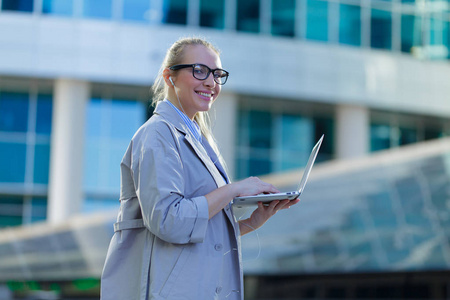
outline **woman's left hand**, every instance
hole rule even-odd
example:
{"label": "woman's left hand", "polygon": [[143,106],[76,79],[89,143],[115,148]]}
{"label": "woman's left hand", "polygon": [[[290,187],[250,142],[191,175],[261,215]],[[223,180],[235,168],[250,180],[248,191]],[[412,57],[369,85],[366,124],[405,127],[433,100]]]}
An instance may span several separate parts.
{"label": "woman's left hand", "polygon": [[262,226],[266,221],[274,215],[280,210],[290,208],[290,206],[297,204],[301,199],[290,200],[286,199],[281,201],[277,200],[271,202],[267,205],[265,205],[261,202],[258,203],[258,207],[251,215],[249,219],[244,220],[240,222],[241,235],[243,235]]}

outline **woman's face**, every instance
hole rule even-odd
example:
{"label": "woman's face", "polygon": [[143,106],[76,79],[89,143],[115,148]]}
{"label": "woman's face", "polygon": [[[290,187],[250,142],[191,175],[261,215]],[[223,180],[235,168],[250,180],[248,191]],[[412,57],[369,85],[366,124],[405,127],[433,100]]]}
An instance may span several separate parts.
{"label": "woman's face", "polygon": [[[212,73],[204,80],[199,80],[193,77],[193,72],[192,68],[185,68],[177,71],[172,78],[174,83],[175,89],[184,111],[189,118],[193,119],[196,113],[200,111],[208,111],[211,107],[212,104],[218,96],[221,90],[221,86],[214,81],[214,77]],[[191,45],[184,48],[183,58],[180,64],[203,64],[207,66],[211,69],[222,68],[220,59],[216,52],[202,45]],[[172,103],[180,109],[178,101],[175,94],[175,99],[170,99]]]}

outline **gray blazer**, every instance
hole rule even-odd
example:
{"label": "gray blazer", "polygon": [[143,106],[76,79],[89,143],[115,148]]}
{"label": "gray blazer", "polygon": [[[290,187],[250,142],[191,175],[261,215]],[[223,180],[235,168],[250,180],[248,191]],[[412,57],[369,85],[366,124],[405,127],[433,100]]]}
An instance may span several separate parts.
{"label": "gray blazer", "polygon": [[208,206],[205,195],[217,188],[226,184],[224,179],[226,175],[215,154],[204,138],[203,145],[194,138],[177,112],[165,102],[160,102],[154,114],[134,135],[121,163],[121,181],[120,208],[114,228],[115,232],[109,247],[101,280],[101,300],[190,299],[243,299],[243,274],[241,261],[240,236],[239,227],[230,205],[209,220]]}

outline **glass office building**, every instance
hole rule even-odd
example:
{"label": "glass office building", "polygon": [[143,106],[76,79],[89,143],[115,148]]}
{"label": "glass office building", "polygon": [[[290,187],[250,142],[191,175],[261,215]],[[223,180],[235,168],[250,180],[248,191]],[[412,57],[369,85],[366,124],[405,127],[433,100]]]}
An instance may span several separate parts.
{"label": "glass office building", "polygon": [[303,167],[316,140],[324,133],[326,137],[317,161],[324,164],[374,155],[379,152],[450,136],[449,41],[450,10],[448,1],[406,0],[59,0],[0,0],[0,227],[29,226],[44,221],[55,224],[77,214],[87,214],[117,209],[120,174],[119,164],[133,134],[152,114],[150,88],[169,45],[181,36],[205,36],[221,49],[223,67],[232,74],[212,112],[215,134],[233,179],[287,172]]}

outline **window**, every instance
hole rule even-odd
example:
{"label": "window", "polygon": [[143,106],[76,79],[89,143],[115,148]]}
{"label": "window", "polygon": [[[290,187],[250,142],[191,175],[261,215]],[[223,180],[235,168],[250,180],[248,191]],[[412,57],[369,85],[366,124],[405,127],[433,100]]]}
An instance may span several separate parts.
{"label": "window", "polygon": [[[51,126],[52,104],[52,97],[48,95],[41,95],[33,96],[23,93],[0,92],[0,165],[2,165],[0,172],[0,183],[27,183],[48,184]],[[27,178],[26,174],[33,174]],[[33,120],[32,124],[28,120]]]}
{"label": "window", "polygon": [[123,19],[127,20],[144,21],[148,21],[152,18],[151,13],[155,11],[150,11],[150,1],[148,0],[123,0]]}
{"label": "window", "polygon": [[28,94],[24,93],[14,93],[2,92],[0,95],[0,131],[13,132],[26,132],[28,127],[28,116],[29,98]]}
{"label": "window", "polygon": [[326,141],[323,145],[318,157],[317,161],[324,161],[332,158],[332,146],[333,126],[331,118],[303,116],[299,114],[294,114],[290,112],[276,112],[246,108],[242,108],[239,112],[238,127],[238,134],[236,151],[236,178],[242,178],[304,167],[309,157],[312,148],[323,133],[327,136]]}
{"label": "window", "polygon": [[112,16],[112,0],[94,0],[96,1],[88,0],[84,0],[83,3],[83,16],[90,18],[106,19],[110,19]]}
{"label": "window", "polygon": [[187,24],[187,0],[164,0],[163,7],[163,22],[165,23],[178,24]]}
{"label": "window", "polygon": [[307,0],[307,23],[306,38],[308,39],[324,41],[328,40],[328,1]]}
{"label": "window", "polygon": [[372,9],[371,22],[371,47],[375,48],[384,49],[391,49],[392,45],[391,36],[392,29],[392,25],[391,12],[377,9]]}
{"label": "window", "polygon": [[360,6],[355,6],[351,5],[341,4],[340,7],[340,12],[339,35],[339,43],[357,46],[361,46],[361,10]]}
{"label": "window", "polygon": [[237,30],[247,32],[251,32],[256,33],[260,31],[260,5],[259,0],[237,0]]}
{"label": "window", "polygon": [[47,198],[43,197],[15,196],[10,196],[0,195],[0,227],[15,226],[32,223],[45,220],[47,213]]}
{"label": "window", "polygon": [[[111,99],[92,98],[87,108],[86,131],[84,183],[84,189],[87,195],[85,203],[84,211],[94,210],[97,208],[102,207],[101,202],[107,200],[118,200],[120,185],[120,163],[132,137],[137,129],[144,123],[146,112],[145,105],[141,102]],[[114,202],[115,206],[119,202]]]}
{"label": "window", "polygon": [[271,12],[272,20],[272,34],[275,35],[288,36],[293,37],[295,34],[295,0],[285,0],[283,1],[272,1],[272,14]]}
{"label": "window", "polygon": [[200,0],[200,26],[205,27],[209,27],[219,29],[224,29],[224,10],[225,0]]}
{"label": "window", "polygon": [[69,16],[73,15],[73,0],[43,0],[42,5],[42,12],[45,14],[49,14],[62,15]]}
{"label": "window", "polygon": [[3,0],[2,3],[2,10],[17,11],[28,12],[32,12],[33,10],[33,4],[34,0]]}
{"label": "window", "polygon": [[[20,225],[42,220],[46,218],[47,199],[45,195],[48,182],[50,157],[50,142],[52,114],[52,96],[43,94],[8,92],[2,91],[0,95],[0,215],[0,227]],[[9,195],[13,189],[15,195]],[[26,194],[25,196],[19,194]]]}
{"label": "window", "polygon": [[0,172],[0,182],[7,183],[25,183],[26,161],[26,142],[16,142],[10,141],[8,142],[0,142],[0,165],[2,166],[2,170]]}
{"label": "window", "polygon": [[418,16],[412,15],[402,15],[401,20],[401,51],[403,52],[410,53],[414,51],[414,47],[422,47],[422,18]]}
{"label": "window", "polygon": [[370,126],[371,146],[371,151],[377,151],[381,150],[388,149],[391,147],[391,129],[389,125],[383,124],[373,124]]}
{"label": "window", "polygon": [[427,55],[428,59],[443,59],[447,58],[448,54],[448,50],[447,45],[448,47],[448,22],[445,21],[442,12],[441,13],[432,15],[432,16],[429,20],[429,24],[430,28],[429,35],[430,36],[429,40],[430,46]]}

